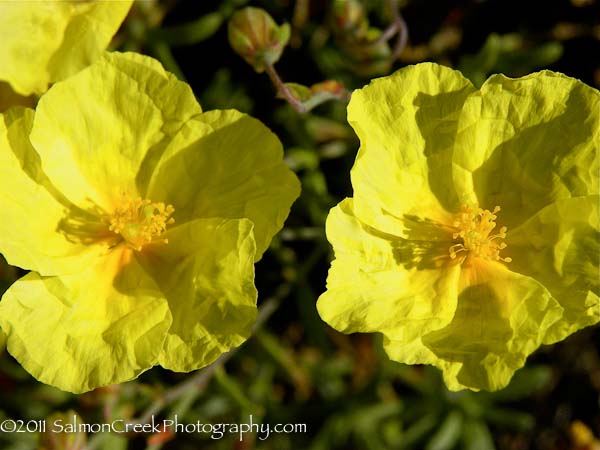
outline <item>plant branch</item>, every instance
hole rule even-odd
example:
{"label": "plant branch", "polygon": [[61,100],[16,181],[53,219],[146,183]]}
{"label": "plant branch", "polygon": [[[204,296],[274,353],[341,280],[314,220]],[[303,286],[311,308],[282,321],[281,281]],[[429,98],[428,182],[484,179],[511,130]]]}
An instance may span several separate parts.
{"label": "plant branch", "polygon": [[302,102],[295,97],[290,90],[283,82],[272,64],[266,64],[266,71],[269,77],[277,90],[282,96],[290,105],[293,109],[299,113],[304,113],[308,110],[302,103]]}
{"label": "plant branch", "polygon": [[398,33],[398,37],[392,53],[392,58],[397,59],[405,48],[408,40],[408,27],[404,19],[399,11],[398,0],[387,0],[393,17],[393,21],[376,40],[371,43],[373,45],[377,45],[388,41]]}
{"label": "plant branch", "polygon": [[398,25],[394,20],[384,31],[378,38],[370,43],[372,45],[378,45],[385,42],[389,41],[392,37],[398,33]]}
{"label": "plant branch", "polygon": [[408,27],[406,23],[399,10],[398,0],[389,0],[389,5],[391,9],[396,27],[398,31],[398,37],[392,53],[393,59],[397,59],[403,51],[406,46],[408,39]]}

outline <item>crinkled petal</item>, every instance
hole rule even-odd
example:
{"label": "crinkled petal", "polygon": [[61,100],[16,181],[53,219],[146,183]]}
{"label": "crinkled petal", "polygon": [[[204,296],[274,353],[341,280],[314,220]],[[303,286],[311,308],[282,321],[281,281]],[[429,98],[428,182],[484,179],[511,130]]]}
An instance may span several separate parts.
{"label": "crinkled petal", "polygon": [[532,278],[512,272],[502,264],[493,262],[479,263],[471,268],[463,269],[461,280],[462,289],[458,297],[458,305],[453,319],[446,327],[423,335],[422,341],[438,359],[432,363],[442,369],[446,385],[452,390],[473,389],[497,390],[506,386],[516,370],[523,366],[528,355],[540,346],[548,329],[559,320],[562,314],[562,308],[543,285]]}
{"label": "crinkled petal", "polygon": [[68,2],[42,2],[35,4],[28,2],[0,2],[0,40],[2,44],[0,48],[0,79],[8,81],[16,92],[23,95],[28,95],[32,93],[41,93],[46,90],[50,81],[47,65],[51,56],[59,47],[73,9]]}
{"label": "crinkled petal", "polygon": [[446,216],[444,210],[456,209],[463,193],[460,184],[461,179],[453,180],[452,154],[457,127],[457,120],[464,102],[475,89],[472,84],[457,71],[431,63],[423,63],[400,70],[390,76],[374,80],[366,87],[354,92],[348,108],[348,119],[362,142],[356,162],[351,172],[356,214],[363,221],[383,231],[401,234],[403,227],[395,218],[428,210],[430,219],[441,220]]}
{"label": "crinkled petal", "polygon": [[7,349],[28,372],[40,381],[74,393],[84,392],[98,387],[130,380],[157,363],[167,332],[172,320],[168,305],[159,288],[138,263],[130,250],[124,245],[120,245],[95,264],[75,275],[56,277],[41,277],[33,271],[14,283],[4,295],[0,304],[0,325],[8,336]]}
{"label": "crinkled petal", "polygon": [[280,230],[289,213],[291,204],[299,196],[300,186],[297,178],[282,161],[283,153],[280,141],[258,120],[234,110],[206,112],[190,121],[174,139],[158,164],[149,186],[147,197],[159,200],[174,205],[177,224],[198,218],[220,217],[225,218],[249,218],[254,224],[254,235],[257,247],[256,260],[260,257],[267,248],[274,234]]}
{"label": "crinkled petal", "polygon": [[31,135],[31,142],[41,157],[43,169],[59,191],[81,208],[110,211],[124,192],[132,196],[143,190],[155,163],[172,135],[192,116],[201,111],[189,86],[167,73],[152,59],[137,54],[109,54],[79,73],[53,86],[39,102]]}
{"label": "crinkled petal", "polygon": [[[507,385],[514,372],[539,345],[556,341],[584,326],[598,322],[599,263],[598,200],[598,174],[600,94],[572,78],[546,71],[516,80],[494,75],[478,92],[455,72],[428,63],[404,69],[355,92],[348,109],[349,119],[362,143],[352,174],[355,222],[339,219],[350,204],[348,199],[329,214],[327,235],[336,253],[328,278],[328,290],[319,300],[318,308],[323,318],[340,331],[382,331],[386,352],[398,362],[433,364],[442,370],[449,389],[497,390]],[[474,248],[478,234],[469,234],[468,257],[448,263],[450,246],[459,244],[455,214],[459,203],[475,204],[491,211],[500,204],[497,234],[487,237],[499,243],[508,225],[507,247],[501,244],[502,255],[513,261],[489,261]],[[409,312],[431,309],[444,294],[453,306],[434,327],[414,331],[397,297],[405,289],[417,303]],[[366,234],[385,240],[396,249],[392,259]],[[408,277],[398,270],[388,276],[391,260],[407,269]],[[440,279],[441,293],[431,292]],[[425,283],[426,271],[437,272]],[[458,281],[450,275],[453,269],[459,271]]]}
{"label": "crinkled petal", "polygon": [[29,134],[35,113],[31,110],[16,108],[0,116],[0,177],[3,181],[0,185],[0,250],[10,264],[38,272],[43,275],[54,275],[78,271],[90,264],[93,259],[106,252],[107,244],[96,236],[95,222],[97,218],[87,216],[84,211],[79,211],[66,199],[57,192],[40,168],[40,158],[29,142]]}
{"label": "crinkled petal", "polygon": [[494,75],[482,86],[481,91],[471,95],[465,104],[459,122],[453,162],[471,174],[472,186],[481,207],[490,209],[497,205],[503,207],[502,218],[509,229],[517,226],[554,201],[560,199],[598,193],[600,141],[600,93],[575,79],[548,70],[517,79],[511,79],[501,75]]}
{"label": "crinkled petal", "polygon": [[107,46],[131,7],[132,0],[122,0],[115,2],[62,2],[58,1],[42,2],[12,1],[0,3],[0,79],[8,81],[17,93],[27,95],[34,93],[40,94],[47,90],[49,84],[67,77],[82,69],[96,59]]}
{"label": "crinkled petal", "polygon": [[[336,329],[343,332],[381,332],[389,338],[410,343],[426,332],[442,328],[452,321],[456,306],[460,266],[448,263],[448,256],[439,258],[441,246],[447,251],[448,244],[442,241],[423,246],[423,241],[405,239],[380,232],[360,222],[354,212],[352,199],[346,199],[330,211],[326,226],[327,235],[335,250],[335,259],[332,263],[327,280],[327,291],[318,299],[317,308],[322,319]],[[415,343],[423,351],[427,350],[423,345]]]}
{"label": "crinkled petal", "polygon": [[600,221],[599,210],[600,198],[597,194],[588,196],[562,199],[544,208],[519,227],[511,231],[507,237],[508,248],[504,251],[511,255],[513,260],[510,265],[511,270],[528,275],[543,284],[564,309],[563,317],[549,329],[544,343],[554,343],[584,327],[600,322]]}
{"label": "crinkled petal", "polygon": [[48,63],[48,69],[53,82],[65,79],[86,67],[98,59],[109,45],[111,40],[130,10],[133,0],[95,1],[73,5],[75,10],[72,14],[63,35],[60,47],[52,55]]}
{"label": "crinkled petal", "polygon": [[252,232],[252,223],[245,219],[198,219],[170,229],[165,235],[168,244],[154,244],[145,249],[143,262],[165,294],[173,317],[173,323],[168,333],[159,361],[163,367],[180,372],[186,372],[206,366],[223,353],[239,345],[248,338],[257,313],[256,302],[257,294],[254,284],[254,263],[255,245]]}

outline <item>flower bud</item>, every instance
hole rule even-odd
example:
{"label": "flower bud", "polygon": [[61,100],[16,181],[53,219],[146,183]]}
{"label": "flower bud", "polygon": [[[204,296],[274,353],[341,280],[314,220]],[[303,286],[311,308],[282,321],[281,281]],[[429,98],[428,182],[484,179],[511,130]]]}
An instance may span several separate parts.
{"label": "flower bud", "polygon": [[290,37],[290,26],[286,23],[279,27],[269,14],[260,8],[246,7],[233,15],[228,24],[228,35],[230,44],[234,51],[244,58],[258,72],[263,72],[267,65],[271,65],[278,61],[285,46],[288,42]]}
{"label": "flower bud", "polygon": [[348,33],[356,38],[363,37],[368,27],[368,23],[364,7],[358,0],[335,0],[332,6],[332,14],[335,27],[339,32]]}

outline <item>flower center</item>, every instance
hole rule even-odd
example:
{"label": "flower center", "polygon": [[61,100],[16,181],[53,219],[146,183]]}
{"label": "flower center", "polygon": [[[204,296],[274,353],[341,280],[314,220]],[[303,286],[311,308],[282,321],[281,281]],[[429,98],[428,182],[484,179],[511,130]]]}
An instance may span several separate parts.
{"label": "flower center", "polygon": [[498,240],[506,238],[507,227],[501,227],[498,233],[494,234],[490,234],[496,226],[496,213],[500,211],[500,207],[496,206],[493,211],[470,207],[462,203],[461,208],[462,211],[452,225],[459,231],[453,233],[453,239],[462,239],[462,243],[455,244],[449,248],[450,258],[455,259],[460,252],[470,253],[477,257],[492,260],[500,260],[508,263],[513,260],[509,257],[502,258],[499,253],[503,249],[507,247],[507,244]]}
{"label": "flower center", "polygon": [[154,203],[149,200],[140,198],[133,199],[125,195],[122,201],[110,217],[110,221],[109,230],[121,236],[131,248],[140,251],[145,244],[158,241],[168,243],[168,239],[155,239],[165,232],[167,225],[174,223],[174,219],[169,217],[174,211],[173,206],[162,203]]}

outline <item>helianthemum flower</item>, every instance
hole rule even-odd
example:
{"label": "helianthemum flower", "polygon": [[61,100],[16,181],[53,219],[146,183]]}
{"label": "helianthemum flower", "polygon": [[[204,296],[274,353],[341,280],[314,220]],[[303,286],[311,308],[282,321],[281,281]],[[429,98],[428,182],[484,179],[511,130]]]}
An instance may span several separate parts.
{"label": "helianthemum flower", "polygon": [[539,345],[554,343],[581,328],[600,321],[599,278],[599,198],[600,94],[589,86],[561,74],[544,71],[515,80],[495,74],[478,90],[457,71],[429,63],[408,67],[354,92],[347,114],[362,143],[351,176],[355,195],[332,209],[327,222],[327,235],[335,250],[326,291],[317,302],[321,318],[342,332],[382,332],[387,355],[398,362],[433,364],[443,371],[445,382],[452,391],[465,388],[495,390],[506,386],[513,374]]}
{"label": "helianthemum flower", "polygon": [[114,1],[0,1],[0,79],[9,83],[14,91],[21,95],[38,94],[45,92],[49,84],[63,79],[82,69],[100,57],[126,16],[134,0],[118,0]]}
{"label": "helianthemum flower", "polygon": [[247,338],[257,313],[253,263],[264,253],[273,235],[280,229],[299,190],[298,180],[282,161],[281,142],[260,122],[234,110],[202,112],[189,87],[167,72],[156,61],[138,54],[109,54],[77,74],[52,86],[40,101],[36,110],[12,109],[0,121],[0,249],[9,263],[32,271],[10,287],[0,302],[0,327],[8,334],[7,349],[35,378],[65,390],[79,392],[133,378],[157,363],[174,371],[189,371],[206,365]]}

